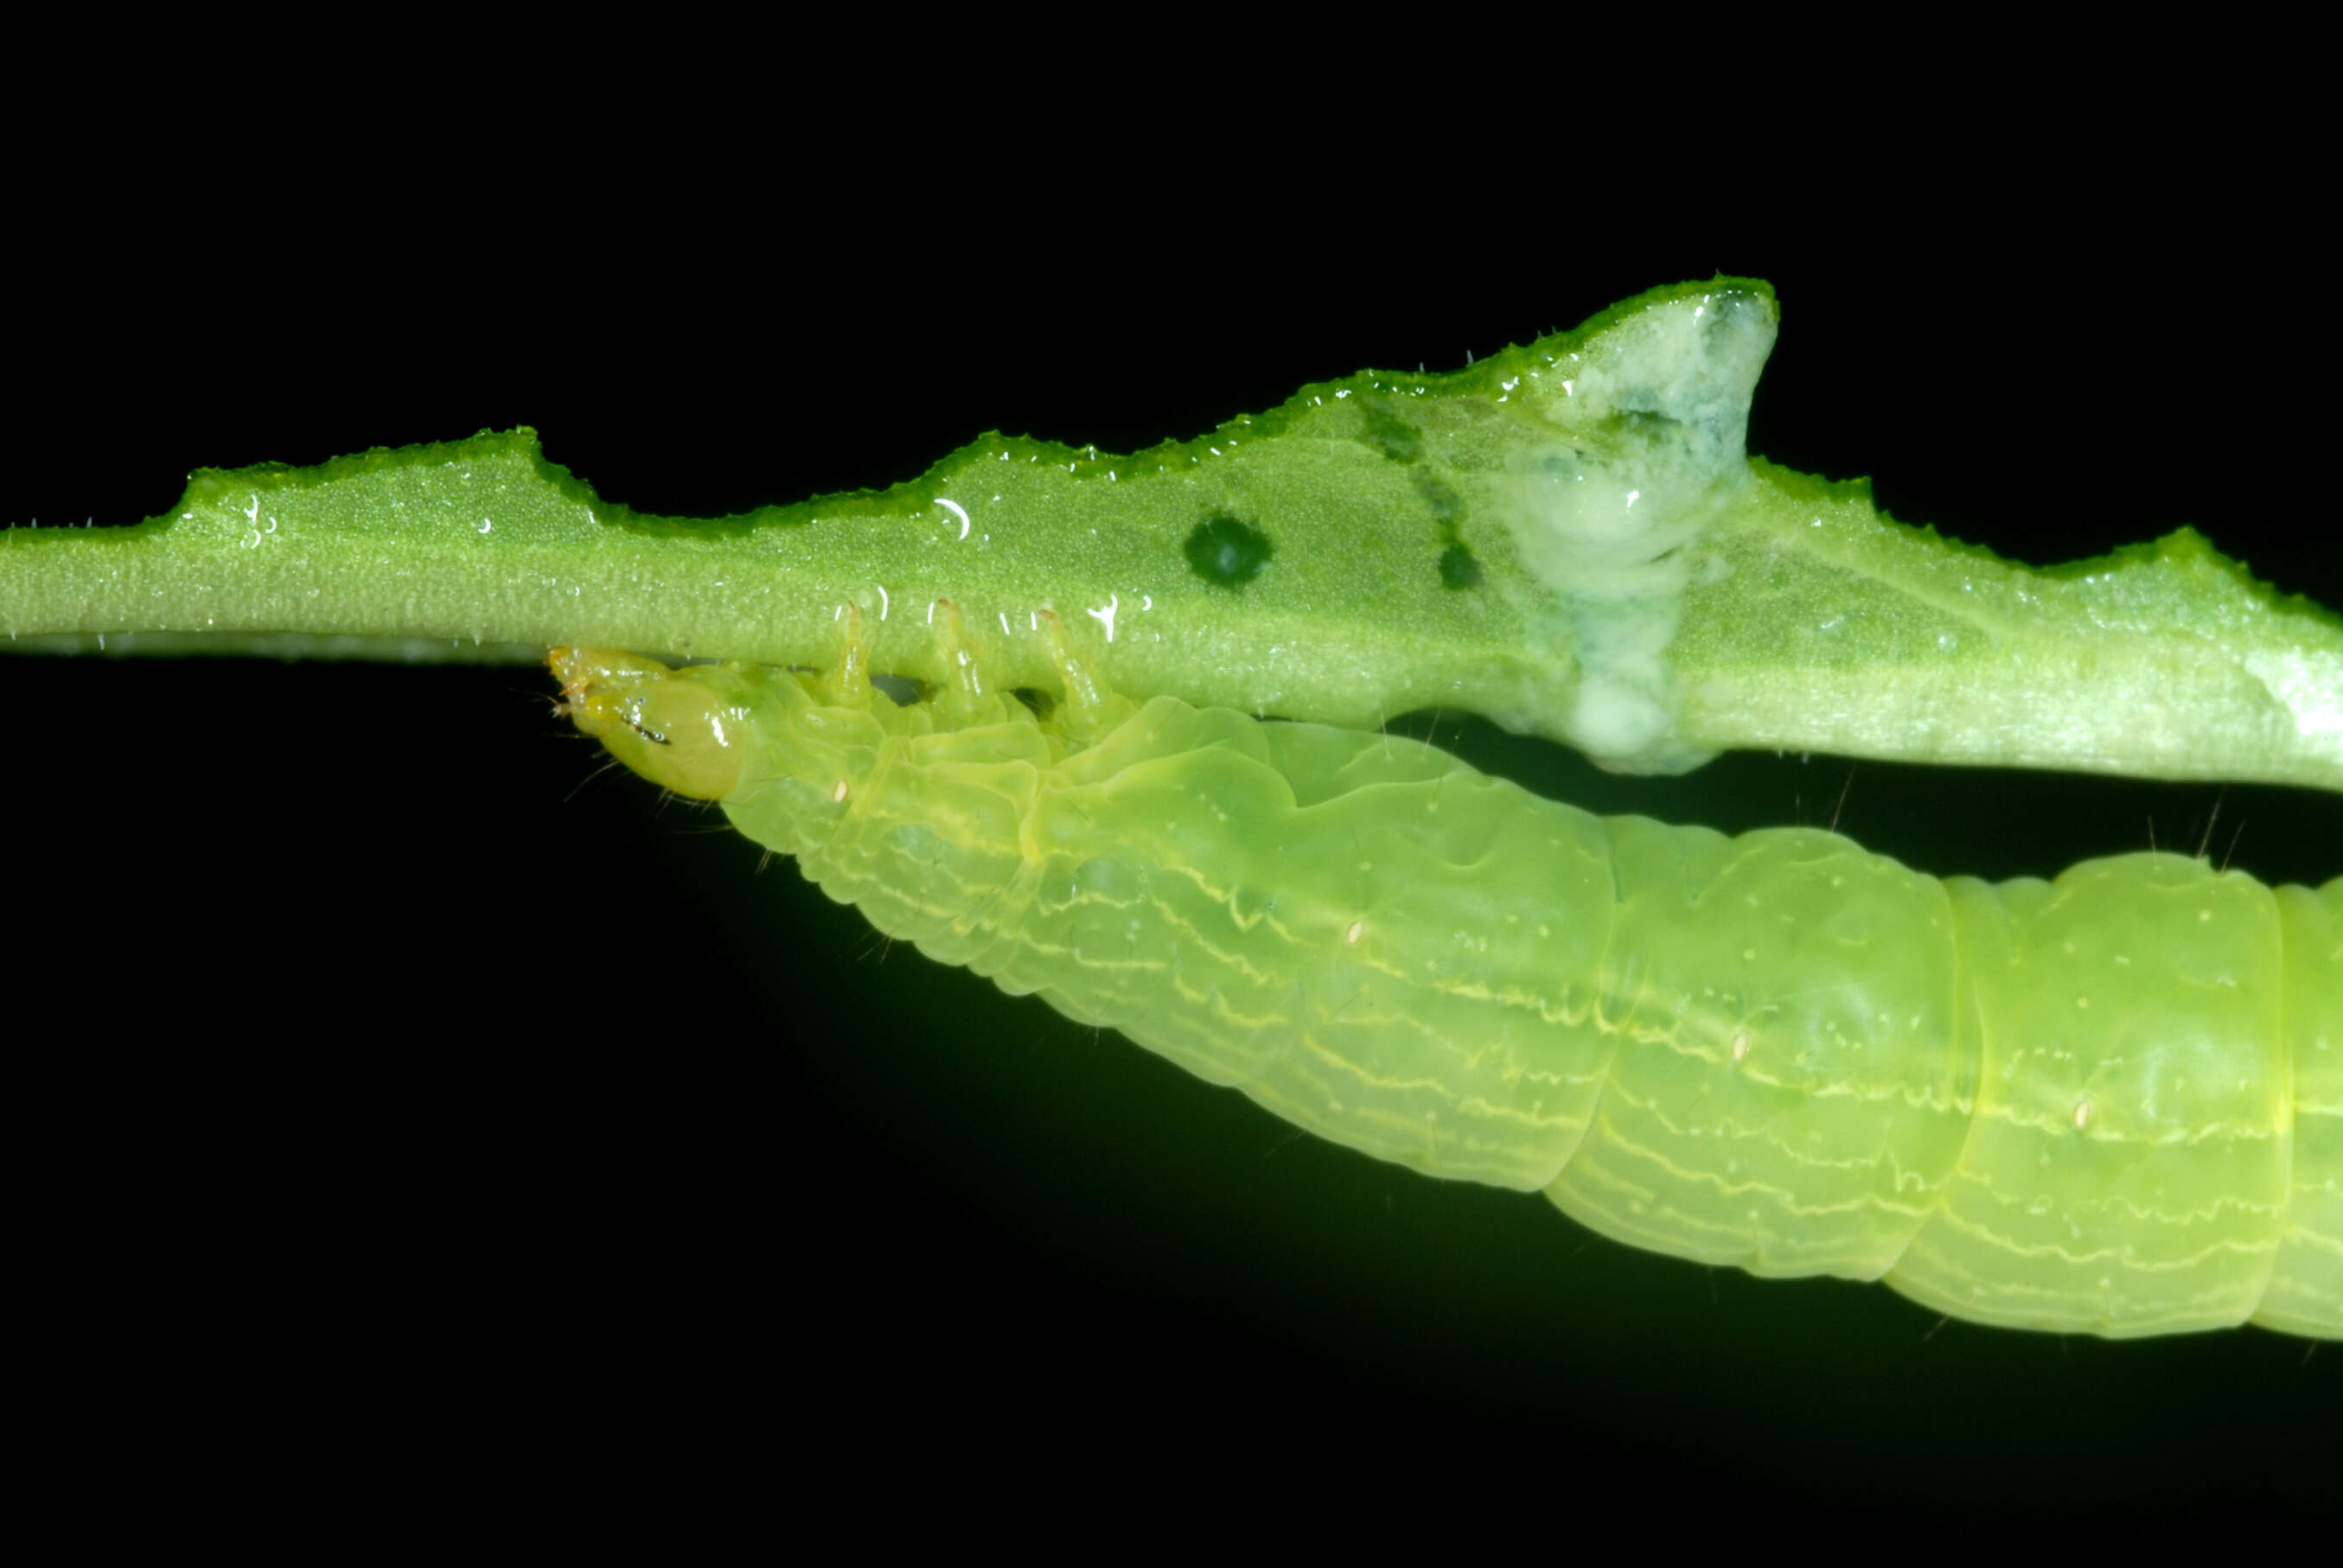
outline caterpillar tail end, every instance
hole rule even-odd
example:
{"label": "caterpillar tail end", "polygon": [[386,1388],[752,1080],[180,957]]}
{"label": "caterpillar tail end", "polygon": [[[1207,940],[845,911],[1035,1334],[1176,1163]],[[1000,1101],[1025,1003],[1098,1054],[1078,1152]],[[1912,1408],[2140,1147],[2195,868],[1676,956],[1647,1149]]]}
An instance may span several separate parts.
{"label": "caterpillar tail end", "polygon": [[657,660],[610,649],[556,647],[548,651],[548,664],[560,687],[559,711],[632,769],[677,794],[700,799],[722,799],[732,792],[741,775],[747,735],[746,721],[695,668],[674,669]]}

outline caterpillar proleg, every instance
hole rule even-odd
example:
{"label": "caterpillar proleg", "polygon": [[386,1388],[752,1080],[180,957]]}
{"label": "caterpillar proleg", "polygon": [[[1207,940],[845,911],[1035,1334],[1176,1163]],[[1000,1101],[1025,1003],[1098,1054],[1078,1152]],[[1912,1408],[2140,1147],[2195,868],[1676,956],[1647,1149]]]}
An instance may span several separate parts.
{"label": "caterpillar proleg", "polygon": [[952,682],[905,706],[873,689],[851,610],[839,664],[820,675],[737,663],[685,667],[588,648],[554,650],[567,711],[630,767],[682,795],[720,801],[731,821],[891,936],[1132,1040],[1318,1135],[1429,1174],[1538,1191],[1592,1229],[1637,1246],[1766,1275],[1824,1273],[1885,1282],[1944,1313],[2005,1326],[2131,1337],[2248,1322],[2317,1338],[2343,1338],[2343,882],[2275,888],[2171,852],[2086,861],[2051,881],[1937,880],[1815,828],[1723,833],[1587,813],[1531,794],[1423,743],[1155,699],[1134,708],[1097,683],[1052,619],[1064,689],[1046,716],[990,688],[958,612],[938,607]]}

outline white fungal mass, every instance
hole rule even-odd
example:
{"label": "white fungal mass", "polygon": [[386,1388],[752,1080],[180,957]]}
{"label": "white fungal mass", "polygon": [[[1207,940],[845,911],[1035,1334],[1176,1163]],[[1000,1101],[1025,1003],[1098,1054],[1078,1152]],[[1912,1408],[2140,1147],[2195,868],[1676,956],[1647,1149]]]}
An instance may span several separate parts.
{"label": "white fungal mass", "polygon": [[1605,766],[1630,771],[1680,771],[1707,758],[1674,737],[1675,691],[1667,653],[1681,620],[1684,593],[1697,575],[1722,571],[1723,562],[1700,551],[1701,536],[1747,481],[1746,426],[1753,390],[1776,336],[1777,317],[1772,300],[1754,294],[1724,291],[1654,305],[1590,338],[1577,364],[1560,366],[1561,395],[1549,384],[1543,414],[1555,430],[1552,444],[1522,451],[1494,487],[1493,498],[1527,570],[1556,597],[1531,612],[1534,633],[1575,656],[1580,682],[1566,725],[1567,738]]}

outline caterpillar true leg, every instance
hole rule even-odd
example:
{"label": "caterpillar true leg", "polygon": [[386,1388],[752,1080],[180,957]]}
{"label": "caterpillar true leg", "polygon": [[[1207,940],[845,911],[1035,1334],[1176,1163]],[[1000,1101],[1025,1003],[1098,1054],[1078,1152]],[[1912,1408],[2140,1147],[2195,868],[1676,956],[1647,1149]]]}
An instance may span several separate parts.
{"label": "caterpillar true leg", "polygon": [[1077,744],[1091,744],[1136,712],[1135,705],[1109,689],[1076,652],[1063,624],[1053,609],[1044,608],[1037,612],[1049,638],[1064,689],[1059,711],[1051,717],[1058,729]]}
{"label": "caterpillar true leg", "polygon": [[842,607],[846,635],[838,664],[823,673],[816,690],[831,706],[868,710],[872,699],[872,688],[868,663],[868,648],[862,613],[859,605],[850,601]]}

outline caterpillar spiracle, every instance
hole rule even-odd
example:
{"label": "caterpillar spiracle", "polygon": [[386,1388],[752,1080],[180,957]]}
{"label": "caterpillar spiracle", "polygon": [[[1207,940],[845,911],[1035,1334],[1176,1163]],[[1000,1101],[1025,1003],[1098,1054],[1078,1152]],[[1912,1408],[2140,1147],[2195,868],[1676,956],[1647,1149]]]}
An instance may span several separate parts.
{"label": "caterpillar spiracle", "polygon": [[1943,1313],[1996,1325],[2129,1337],[2251,1323],[2319,1339],[2343,1338],[2343,884],[2272,887],[2171,852],[2087,860],[2050,881],[1932,878],[1812,827],[1723,833],[1591,814],[1532,794],[1422,742],[1154,699],[1138,707],[1102,689],[1051,620],[1065,694],[1046,713],[986,688],[956,610],[938,607],[958,683],[904,706],[872,686],[853,612],[840,664],[819,675],[739,663],[679,667],[608,649],[554,649],[566,712],[631,768],[681,795],[719,801],[733,824],[890,935],[1138,1042],[1319,1136],[1428,1174],[1540,1192],[1594,1231],[1635,1246],[1757,1273],[1875,1279]]}

